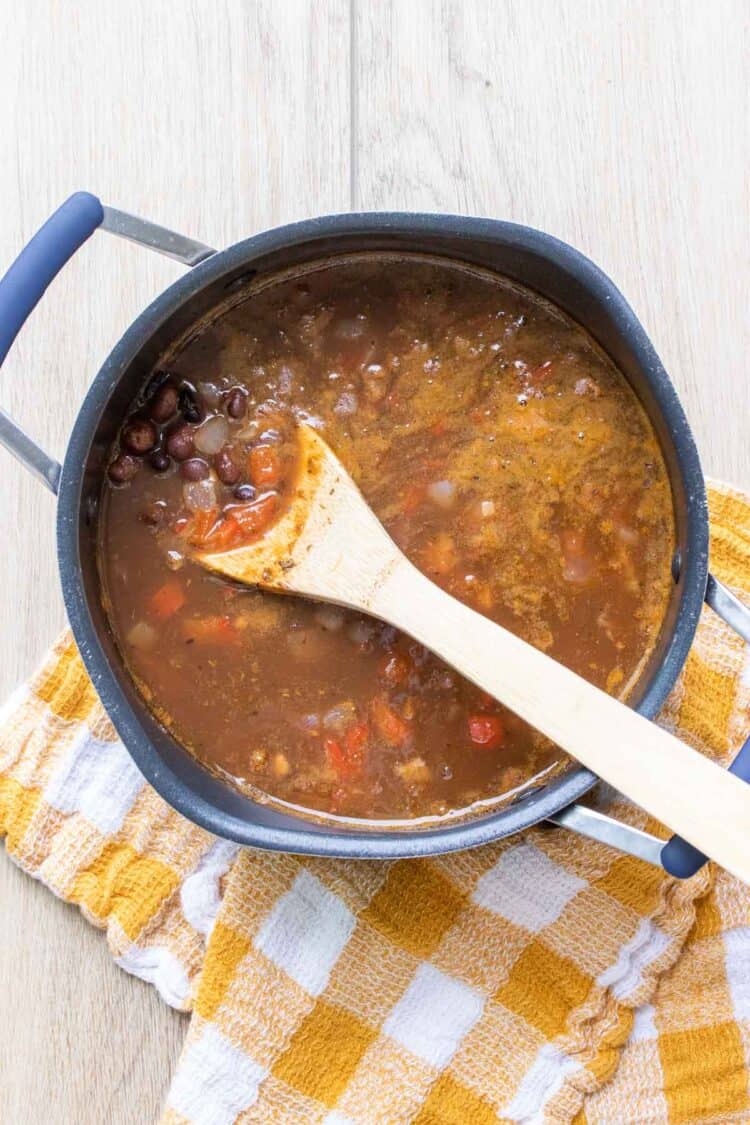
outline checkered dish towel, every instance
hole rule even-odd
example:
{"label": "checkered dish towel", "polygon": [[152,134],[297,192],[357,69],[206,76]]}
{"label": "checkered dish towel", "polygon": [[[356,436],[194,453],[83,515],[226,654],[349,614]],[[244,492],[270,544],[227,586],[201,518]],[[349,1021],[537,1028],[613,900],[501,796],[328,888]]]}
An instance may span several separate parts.
{"label": "checkered dish towel", "polygon": [[[706,868],[686,884],[674,881],[646,864],[560,830],[544,828],[475,851],[432,859],[391,862],[331,861],[241,850],[195,827],[171,810],[142,779],[110,726],[69,637],[64,637],[36,677],[5,706],[0,737],[0,830],[15,861],[105,930],[119,965],[156,986],[167,1003],[194,1014],[163,1118],[170,1125],[413,1123],[420,1125],[483,1125],[490,1122],[725,1122],[750,1120],[750,890]],[[750,730],[750,678],[745,647],[707,610],[683,674],[660,719],[693,745],[725,762]],[[716,486],[711,491],[713,568],[741,597],[750,598],[750,497]],[[615,797],[612,812],[632,824],[655,829],[638,809]]]}

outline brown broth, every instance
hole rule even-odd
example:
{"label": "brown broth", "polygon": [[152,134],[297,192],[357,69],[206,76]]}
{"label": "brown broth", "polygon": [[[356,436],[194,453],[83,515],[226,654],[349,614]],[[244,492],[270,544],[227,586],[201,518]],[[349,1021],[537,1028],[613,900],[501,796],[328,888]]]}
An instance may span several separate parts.
{"label": "brown broth", "polygon": [[659,446],[644,412],[624,378],[582,328],[540,297],[496,275],[418,256],[362,255],[317,265],[244,294],[161,364],[167,369],[138,403],[113,458],[104,497],[100,556],[108,614],[126,663],[154,714],[199,760],[241,788],[323,813],[381,819],[438,816],[513,792],[565,761],[558,749],[418,645],[382,623],[342,610],[242,589],[209,575],[189,560],[191,544],[230,545],[262,530],[282,505],[294,472],[295,420],[304,418],[320,428],[400,547],[438,585],[614,694],[627,696],[654,647],[668,603],[674,535],[670,488]]}

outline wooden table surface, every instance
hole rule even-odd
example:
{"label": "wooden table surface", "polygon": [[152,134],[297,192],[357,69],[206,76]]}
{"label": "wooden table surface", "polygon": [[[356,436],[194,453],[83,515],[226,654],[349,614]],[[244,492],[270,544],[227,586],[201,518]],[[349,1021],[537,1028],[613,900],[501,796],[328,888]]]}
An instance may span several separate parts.
{"label": "wooden table surface", "polygon": [[[75,189],[88,188],[110,203],[220,246],[272,225],[319,213],[363,209],[418,209],[494,216],[538,226],[580,247],[611,275],[634,305],[682,396],[708,472],[750,487],[750,340],[748,7],[744,0],[464,0],[133,0],[1,1],[3,64],[0,80],[0,264],[7,264],[53,208]],[[155,1121],[185,1032],[187,1020],[166,1008],[153,991],[114,967],[102,936],[0,854],[0,1122],[27,1123],[76,1123]],[[79,401],[103,358],[138,311],[181,272],[177,265],[99,234],[75,257],[27,325],[0,374],[1,403],[52,453],[61,456]],[[54,555],[54,503],[7,455],[1,451],[0,521],[6,545],[0,557],[0,694],[29,673],[64,622]]]}

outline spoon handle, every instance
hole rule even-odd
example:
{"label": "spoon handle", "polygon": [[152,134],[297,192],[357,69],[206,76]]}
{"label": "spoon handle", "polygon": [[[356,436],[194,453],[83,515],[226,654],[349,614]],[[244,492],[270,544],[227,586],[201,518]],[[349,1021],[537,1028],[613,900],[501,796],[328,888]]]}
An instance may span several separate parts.
{"label": "spoon handle", "polygon": [[750,787],[658,726],[505,629],[460,603],[435,585],[400,554],[372,596],[371,612],[410,634],[553,741],[596,774],[735,875],[750,884]]}

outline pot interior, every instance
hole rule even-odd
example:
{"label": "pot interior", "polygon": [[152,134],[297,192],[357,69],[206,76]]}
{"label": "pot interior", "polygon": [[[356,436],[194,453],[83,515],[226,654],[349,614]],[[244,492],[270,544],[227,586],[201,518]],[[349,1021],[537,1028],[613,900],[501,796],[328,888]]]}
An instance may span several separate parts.
{"label": "pot interior", "polygon": [[540,233],[489,221],[430,216],[336,216],[269,233],[218,254],[169,289],[134,324],[106,362],[88,394],[76,424],[63,471],[59,513],[59,548],[64,592],[73,629],[87,667],[117,729],[145,776],[172,805],[211,831],[243,843],[303,852],[367,856],[428,854],[478,844],[524,828],[575,800],[596,780],[588,771],[574,766],[534,791],[525,790],[515,802],[469,819],[398,829],[357,821],[350,824],[297,817],[275,805],[255,802],[208,773],[159,725],[141,701],[115,646],[101,603],[96,547],[101,476],[112,441],[132,400],[162,355],[251,283],[326,257],[370,250],[435,255],[490,269],[537,291],[581,323],[610,356],[632,386],[648,414],[662,448],[672,487],[677,544],[673,594],[658,642],[631,701],[647,716],[656,713],[683,664],[697,621],[705,585],[707,531],[703,483],[693,442],[678,400],[639,322],[607,278],[577,252]]}

